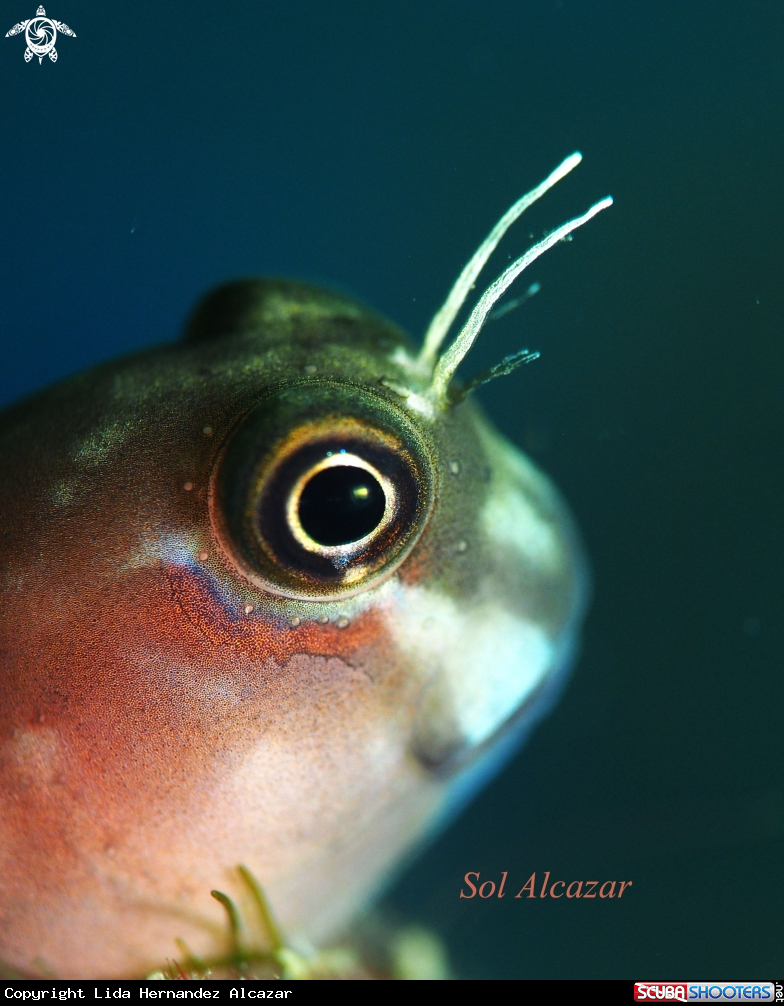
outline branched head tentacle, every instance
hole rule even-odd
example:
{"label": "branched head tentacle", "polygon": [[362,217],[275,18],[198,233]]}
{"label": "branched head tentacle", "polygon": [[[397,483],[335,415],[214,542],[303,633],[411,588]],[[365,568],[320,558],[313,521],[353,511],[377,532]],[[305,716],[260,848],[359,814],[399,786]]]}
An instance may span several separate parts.
{"label": "branched head tentacle", "polygon": [[505,376],[511,373],[520,366],[534,361],[542,355],[537,351],[530,351],[526,349],[522,349],[507,356],[499,363],[475,375],[458,390],[453,399],[455,403],[461,401],[471,392],[477,388],[499,377]]}
{"label": "branched head tentacle", "polygon": [[[594,205],[584,214],[558,227],[509,266],[486,290],[474,308],[465,324],[455,339],[434,365],[433,373],[427,397],[434,407],[447,408],[450,404],[447,392],[450,383],[458,367],[474,343],[494,305],[515,280],[528,266],[545,252],[613,203],[612,198],[608,196]],[[454,318],[467,293],[466,289],[450,321]],[[450,302],[452,294],[436,317],[435,322]],[[493,376],[500,376],[503,371],[505,360]],[[438,339],[440,344],[446,332]]]}
{"label": "branched head tentacle", "polygon": [[500,219],[463,269],[443,305],[435,315],[427,331],[418,360],[421,370],[432,371],[435,365],[439,349],[481,271],[507,230],[526,210],[575,167],[581,162],[582,154],[575,152],[564,160],[544,181],[520,198]]}
{"label": "branched head tentacle", "polygon": [[497,320],[512,312],[525,303],[538,293],[541,289],[541,283],[534,281],[523,294],[509,301],[494,309],[488,316],[489,321]]}

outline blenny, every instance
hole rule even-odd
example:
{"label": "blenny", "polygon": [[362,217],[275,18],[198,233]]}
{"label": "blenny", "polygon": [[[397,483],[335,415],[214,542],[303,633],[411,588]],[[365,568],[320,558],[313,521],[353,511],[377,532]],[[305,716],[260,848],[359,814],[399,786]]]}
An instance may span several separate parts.
{"label": "blenny", "polygon": [[211,953],[224,930],[222,908],[208,894],[214,886],[244,898],[235,867],[242,862],[258,878],[286,933],[317,946],[331,939],[377,894],[394,869],[468,797],[551,704],[573,655],[586,598],[584,561],[573,523],[553,486],[484,417],[469,390],[536,356],[524,350],[462,386],[453,377],[496,302],[525,266],[612,202],[603,200],[535,245],[488,287],[447,349],[441,349],[482,267],[511,223],[581,160],[576,153],[506,213],[464,269],[417,351],[401,330],[356,302],[321,288],[285,280],[247,280],[220,287],[197,306],[182,341],[96,367],[8,409],[0,418],[0,960],[30,977],[138,977],[174,953],[178,935],[197,953]]}

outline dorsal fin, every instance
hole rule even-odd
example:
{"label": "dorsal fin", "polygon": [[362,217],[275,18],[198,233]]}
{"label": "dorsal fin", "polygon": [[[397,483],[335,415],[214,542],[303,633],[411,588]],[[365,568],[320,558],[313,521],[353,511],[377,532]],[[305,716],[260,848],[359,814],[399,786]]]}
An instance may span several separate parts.
{"label": "dorsal fin", "polygon": [[185,328],[184,341],[194,343],[260,330],[269,326],[289,323],[296,320],[311,321],[341,318],[356,320],[363,315],[361,307],[350,300],[324,288],[306,283],[276,278],[238,280],[220,286],[209,293],[198,303]]}

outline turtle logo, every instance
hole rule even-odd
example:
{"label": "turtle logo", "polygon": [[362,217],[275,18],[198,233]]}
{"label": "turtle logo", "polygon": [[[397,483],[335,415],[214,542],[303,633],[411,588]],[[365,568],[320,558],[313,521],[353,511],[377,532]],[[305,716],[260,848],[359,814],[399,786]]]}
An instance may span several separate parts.
{"label": "turtle logo", "polygon": [[48,55],[52,62],[57,61],[58,55],[55,45],[58,31],[65,35],[76,37],[72,29],[63,23],[47,17],[43,6],[39,6],[34,18],[17,24],[6,33],[6,37],[14,36],[24,31],[27,45],[24,55],[25,62],[29,62],[37,55],[41,64],[44,55]]}

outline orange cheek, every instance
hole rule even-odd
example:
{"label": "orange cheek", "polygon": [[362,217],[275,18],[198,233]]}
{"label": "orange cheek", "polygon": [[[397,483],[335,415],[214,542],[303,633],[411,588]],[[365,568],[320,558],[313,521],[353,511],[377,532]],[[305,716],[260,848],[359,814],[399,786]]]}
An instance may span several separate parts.
{"label": "orange cheek", "polygon": [[236,653],[265,661],[272,660],[279,664],[287,662],[295,653],[348,657],[358,649],[376,645],[383,631],[380,622],[372,612],[338,625],[338,615],[322,626],[315,618],[291,622],[282,611],[276,611],[276,602],[271,598],[264,610],[256,608],[246,612],[244,600],[237,598],[223,599],[221,586],[206,572],[197,572],[185,566],[171,566],[166,571],[170,590],[175,622],[182,627],[187,621],[205,644],[212,644],[213,651],[231,647]]}
{"label": "orange cheek", "polygon": [[[171,916],[128,915],[130,904],[191,904],[199,913],[212,911],[208,891],[223,882],[223,871],[244,860],[256,871],[279,903],[282,918],[308,918],[325,900],[333,865],[304,867],[316,846],[336,849],[370,805],[383,805],[414,783],[405,754],[416,692],[409,669],[396,660],[380,613],[369,608],[344,627],[306,619],[292,629],[275,598],[246,615],[246,600],[203,565],[168,562],[130,569],[88,556],[81,564],[70,554],[28,575],[22,591],[5,592],[0,683],[0,790],[4,795],[0,831],[0,954],[20,965],[41,951],[59,972],[92,946],[81,973],[94,973],[96,955],[117,954],[114,973],[131,973],[131,960],[155,961],[174,934],[187,935]],[[307,872],[306,895],[290,893],[301,868]],[[367,864],[368,877],[380,872],[391,852]],[[415,814],[408,829],[421,827]],[[133,944],[135,957],[121,956]]]}
{"label": "orange cheek", "polygon": [[13,800],[21,837],[34,825],[44,849],[52,850],[57,835],[74,827],[79,815],[61,813],[64,807],[93,805],[95,813],[80,822],[78,844],[108,843],[138,816],[139,809],[171,815],[197,798],[231,763],[246,755],[276,718],[281,691],[296,691],[296,683],[288,679],[287,665],[295,654],[337,657],[350,664],[355,651],[373,652],[385,646],[381,622],[372,612],[359,616],[346,628],[306,621],[294,629],[275,612],[245,614],[240,603],[223,601],[209,572],[174,565],[134,570],[84,598],[74,585],[58,592],[68,605],[44,616],[40,600],[27,592],[15,611],[7,612],[6,625],[16,630],[5,639],[5,672],[0,680],[0,786]]}
{"label": "orange cheek", "polygon": [[249,699],[261,704],[280,670],[296,653],[348,659],[359,649],[366,653],[385,645],[383,626],[372,610],[361,615],[344,628],[309,620],[292,629],[284,615],[273,610],[244,612],[242,599],[223,600],[221,586],[208,572],[183,566],[169,565],[132,571],[84,596],[76,583],[59,586],[57,611],[29,590],[6,614],[5,671],[0,682],[3,715],[0,730],[7,732],[45,724],[69,735],[69,748],[85,759],[86,778],[96,773],[90,762],[113,763],[127,773],[149,774],[155,763],[132,757],[145,737],[155,748],[188,734],[189,742],[172,752],[174,763],[189,761],[218,723],[224,742],[231,736],[231,716],[242,722]]}

